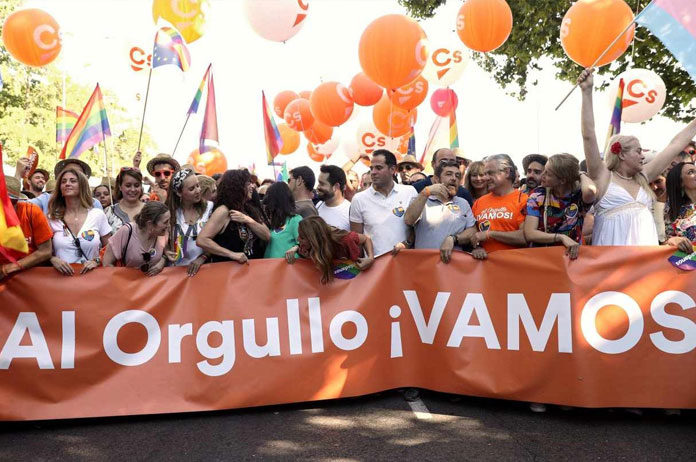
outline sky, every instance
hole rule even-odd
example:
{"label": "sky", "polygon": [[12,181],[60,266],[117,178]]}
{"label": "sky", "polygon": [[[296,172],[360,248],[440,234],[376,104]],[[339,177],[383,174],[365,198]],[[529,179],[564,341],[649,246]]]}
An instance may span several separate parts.
{"label": "sky", "polygon": [[[285,43],[272,42],[258,36],[249,25],[243,7],[245,0],[211,0],[205,35],[189,45],[192,61],[191,69],[184,73],[172,66],[159,67],[153,71],[145,122],[160,152],[171,153],[186,117],[186,112],[208,64],[213,62],[220,144],[230,168],[255,166],[261,177],[273,177],[273,171],[266,163],[261,107],[261,90],[271,99],[282,90],[312,90],[322,82],[338,81],[346,85],[361,69],[358,57],[358,45],[362,32],[369,23],[384,14],[406,13],[396,0],[309,0],[308,16],[301,31]],[[573,85],[554,79],[555,69],[548,63],[530,77],[539,80],[539,85],[531,89],[526,101],[521,102],[505,93],[488,74],[471,61],[461,77],[452,87],[460,97],[457,113],[460,146],[466,157],[476,160],[493,153],[509,153],[519,165],[524,155],[537,152],[545,154],[568,152],[582,158],[582,141],[580,133],[580,94],[577,90],[558,112],[553,109]],[[56,64],[75,80],[91,86],[97,83],[114,92],[132,116],[133,126],[139,126],[147,84],[147,70],[133,71],[130,66],[129,50],[134,46],[150,51],[157,28],[152,18],[152,2],[148,0],[28,0],[25,6],[42,8],[54,16],[63,30],[63,49]],[[682,126],[658,115],[646,124],[624,124],[621,132],[638,136],[644,147],[659,150],[665,146]],[[449,0],[432,19],[420,22],[432,45],[459,42],[454,29],[460,1]],[[356,106],[351,119],[333,132],[339,141],[338,150],[327,162],[342,165],[356,148],[356,131],[361,122],[372,119],[372,108]],[[198,144],[203,110],[191,116],[175,157],[183,162]],[[598,139],[602,142],[610,119],[612,98],[608,93],[596,92],[595,107]],[[429,107],[429,96],[420,107],[416,127],[417,151],[421,153],[435,115]],[[289,168],[300,165],[320,166],[307,157],[304,137],[300,148],[292,155],[283,157]],[[79,113],[84,102],[67,101],[67,107]]]}

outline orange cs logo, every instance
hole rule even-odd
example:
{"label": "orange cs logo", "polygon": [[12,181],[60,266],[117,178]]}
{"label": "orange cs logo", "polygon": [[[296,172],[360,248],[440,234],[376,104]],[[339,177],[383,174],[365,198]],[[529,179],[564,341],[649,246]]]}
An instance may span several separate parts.
{"label": "orange cs logo", "polygon": [[623,99],[623,108],[629,107],[639,103],[642,98],[646,103],[651,104],[656,101],[658,93],[655,89],[649,90],[643,80],[639,79],[634,79],[629,82],[626,88],[628,95],[636,100],[632,100],[627,98]]}
{"label": "orange cs logo", "polygon": [[360,140],[365,147],[364,152],[369,155],[377,148],[382,148],[386,146],[386,137],[381,135],[377,136],[370,132],[365,132]]}
{"label": "orange cs logo", "polygon": [[142,49],[136,46],[131,48],[129,54],[131,62],[131,67],[135,72],[140,71],[147,67],[151,67],[152,55],[147,53]]}
{"label": "orange cs logo", "polygon": [[[306,18],[307,14],[303,13],[299,13],[301,14],[297,14],[296,19],[293,25],[293,27],[297,26],[299,24]],[[308,3],[302,0],[297,0],[298,5],[303,11],[307,11],[309,7]]]}
{"label": "orange cs logo", "polygon": [[432,60],[438,69],[437,74],[439,80],[451,69],[450,64],[453,63],[457,64],[462,62],[462,53],[459,49],[453,52],[445,48],[439,48],[432,53]]}

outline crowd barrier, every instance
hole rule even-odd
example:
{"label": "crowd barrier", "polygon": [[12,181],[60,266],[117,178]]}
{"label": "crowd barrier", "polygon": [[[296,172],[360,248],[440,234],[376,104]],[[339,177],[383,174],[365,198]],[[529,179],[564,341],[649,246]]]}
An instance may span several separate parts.
{"label": "crowd barrier", "polygon": [[401,387],[416,387],[457,394],[587,407],[696,408],[696,273],[680,270],[669,263],[670,248],[581,247],[579,259],[570,262],[560,247],[495,252],[484,262],[457,251],[450,264],[440,263],[438,252],[416,250],[379,258],[370,270],[360,273],[348,264],[336,269],[337,280],[322,287],[318,272],[306,260],[290,266],[283,260],[255,260],[246,265],[224,263],[204,265],[195,277],[186,277],[185,268],[168,268],[153,278],[128,268],[100,268],[85,275],[60,276],[51,268],[34,268],[0,283],[0,420],[33,420],[217,410],[358,396]]}

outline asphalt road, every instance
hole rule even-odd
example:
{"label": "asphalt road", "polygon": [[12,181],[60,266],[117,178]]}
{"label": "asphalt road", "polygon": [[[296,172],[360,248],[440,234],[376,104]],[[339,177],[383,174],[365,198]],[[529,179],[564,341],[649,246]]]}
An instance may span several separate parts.
{"label": "asphalt road", "polygon": [[629,460],[696,460],[696,411],[682,411],[682,416],[666,416],[659,410],[646,410],[641,417],[619,410],[562,410],[554,407],[544,414],[533,414],[524,403],[482,399],[423,392],[419,401],[408,403],[396,390],[360,398],[220,412],[41,422],[0,423],[0,460],[265,460],[362,461],[385,460]]}

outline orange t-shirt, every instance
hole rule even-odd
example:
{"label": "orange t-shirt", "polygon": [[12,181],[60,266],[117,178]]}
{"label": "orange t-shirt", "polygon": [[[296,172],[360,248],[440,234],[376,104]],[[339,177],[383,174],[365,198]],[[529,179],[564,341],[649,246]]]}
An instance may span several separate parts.
{"label": "orange t-shirt", "polygon": [[[47,219],[39,207],[28,202],[20,201],[16,205],[16,213],[20,222],[20,226],[27,242],[29,249],[29,253],[36,251],[39,245],[52,239],[53,233],[48,223]],[[7,248],[9,254],[18,261],[28,255]],[[0,264],[10,263],[11,262],[0,255]]]}
{"label": "orange t-shirt", "polygon": [[[504,196],[497,196],[489,193],[476,200],[472,208],[477,224],[479,231],[501,231],[506,232],[519,230],[521,225],[524,221],[528,195],[517,190],[514,191]],[[517,248],[516,246],[505,244],[493,239],[488,239],[482,243],[482,247],[488,252],[492,252],[497,250]]]}

